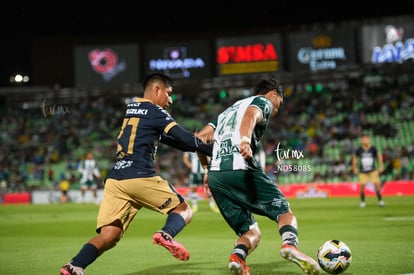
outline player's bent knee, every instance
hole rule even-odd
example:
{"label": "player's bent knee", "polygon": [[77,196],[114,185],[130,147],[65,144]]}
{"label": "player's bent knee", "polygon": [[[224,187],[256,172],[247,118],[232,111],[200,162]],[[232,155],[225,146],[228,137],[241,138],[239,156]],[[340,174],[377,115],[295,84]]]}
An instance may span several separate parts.
{"label": "player's bent knee", "polygon": [[193,212],[190,206],[185,202],[181,203],[172,211],[172,213],[176,213],[182,216],[186,223],[187,224],[191,222],[192,221],[193,213]]}

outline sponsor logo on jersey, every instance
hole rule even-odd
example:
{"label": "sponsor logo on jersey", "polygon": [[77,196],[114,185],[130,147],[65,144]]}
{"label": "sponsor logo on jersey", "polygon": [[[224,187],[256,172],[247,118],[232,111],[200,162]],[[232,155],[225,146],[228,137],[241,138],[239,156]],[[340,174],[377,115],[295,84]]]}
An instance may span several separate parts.
{"label": "sponsor logo on jersey", "polygon": [[148,109],[128,109],[126,112],[126,114],[144,115],[147,115],[148,111]]}

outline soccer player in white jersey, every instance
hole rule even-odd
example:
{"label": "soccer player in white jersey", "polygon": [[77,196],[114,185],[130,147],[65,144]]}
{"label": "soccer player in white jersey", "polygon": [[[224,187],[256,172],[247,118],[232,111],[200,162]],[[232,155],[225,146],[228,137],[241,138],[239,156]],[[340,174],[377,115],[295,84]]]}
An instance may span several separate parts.
{"label": "soccer player in white jersey", "polygon": [[79,173],[80,172],[81,176],[80,181],[80,185],[82,197],[82,201],[85,202],[85,196],[87,190],[91,190],[93,195],[94,203],[99,204],[97,191],[98,187],[96,180],[100,179],[101,174],[98,168],[96,160],[91,152],[86,152],[85,159],[80,162],[78,168]]}
{"label": "soccer player in white jersey", "polygon": [[[198,211],[198,201],[203,199],[198,193],[198,188],[203,185],[204,174],[204,170],[198,158],[197,153],[193,152],[184,152],[182,160],[184,164],[190,171],[189,178],[189,185],[188,183],[190,189],[189,194],[189,198],[188,198],[191,202],[191,206],[194,213]],[[217,214],[219,211],[214,200],[210,193],[207,193],[207,197],[209,204],[210,209]]]}
{"label": "soccer player in white jersey", "polygon": [[320,274],[320,268],[317,262],[307,255],[299,251],[297,247],[299,242],[297,221],[286,198],[277,185],[266,173],[254,157],[261,139],[269,124],[270,119],[277,114],[278,110],[284,99],[284,86],[272,78],[264,78],[258,82],[254,90],[255,95],[238,101],[223,111],[196,135],[205,142],[214,142],[211,160],[199,153],[199,157],[204,168],[208,168],[208,175],[204,179],[204,183],[212,194],[224,219],[238,237],[230,254],[228,267],[232,274],[250,275],[250,269],[246,263],[246,259],[259,245],[261,233],[254,214],[267,217],[278,224],[277,230],[283,242],[280,251],[282,257],[296,264],[307,274]]}

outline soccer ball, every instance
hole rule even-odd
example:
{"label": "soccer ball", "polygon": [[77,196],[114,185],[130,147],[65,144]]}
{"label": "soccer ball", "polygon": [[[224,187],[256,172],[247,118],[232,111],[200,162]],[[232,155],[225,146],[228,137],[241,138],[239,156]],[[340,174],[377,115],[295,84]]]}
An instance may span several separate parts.
{"label": "soccer ball", "polygon": [[330,274],[338,274],[342,273],[347,270],[351,263],[352,259],[352,253],[348,245],[342,241],[338,240],[328,240],[320,246],[317,252],[317,256],[318,262],[321,268],[326,272]]}

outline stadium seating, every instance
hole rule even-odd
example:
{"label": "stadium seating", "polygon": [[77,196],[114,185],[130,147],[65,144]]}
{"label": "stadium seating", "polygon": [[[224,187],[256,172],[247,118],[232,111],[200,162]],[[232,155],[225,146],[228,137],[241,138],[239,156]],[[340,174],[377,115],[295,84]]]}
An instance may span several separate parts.
{"label": "stadium seating", "polygon": [[[316,96],[312,93],[296,91],[286,98],[278,116],[271,122],[270,129],[263,140],[266,151],[269,172],[281,184],[320,182],[333,182],[356,181],[350,171],[351,152],[358,146],[360,133],[366,133],[372,136],[372,141],[386,157],[388,165],[392,166],[390,170],[382,176],[383,181],[399,179],[414,179],[414,97],[412,92],[414,83],[408,82],[392,86],[389,91],[369,91],[362,84],[350,95],[345,91],[324,91]],[[39,115],[39,109],[27,110],[13,108],[5,111],[0,118],[0,141],[3,145],[1,149],[0,170],[0,182],[6,182],[8,192],[14,192],[57,187],[56,183],[62,175],[76,174],[76,165],[85,151],[93,150],[98,157],[98,164],[104,175],[114,162],[116,145],[115,140],[122,117],[122,106],[110,96],[99,95],[78,99],[82,101],[72,103],[74,107],[71,113],[64,116],[45,118]],[[182,95],[182,103],[172,105],[170,111],[179,122],[190,130],[199,129],[235,98],[227,98],[225,103],[219,99],[210,100],[207,104],[198,104],[194,97]],[[178,175],[186,170],[181,161],[181,152],[160,145],[157,160],[159,172],[173,183],[177,182]],[[288,148],[293,145],[303,151],[303,159],[284,159],[284,164],[304,166],[309,164],[312,171],[284,172],[274,174],[271,170],[276,167],[275,146],[279,142]],[[340,175],[333,173],[334,163],[345,163],[346,172]],[[75,178],[71,188],[78,188],[79,184]],[[353,101],[352,106],[344,106],[343,102]],[[53,169],[53,178],[49,178],[48,169]],[[406,156],[400,155],[403,149],[407,150]]]}

